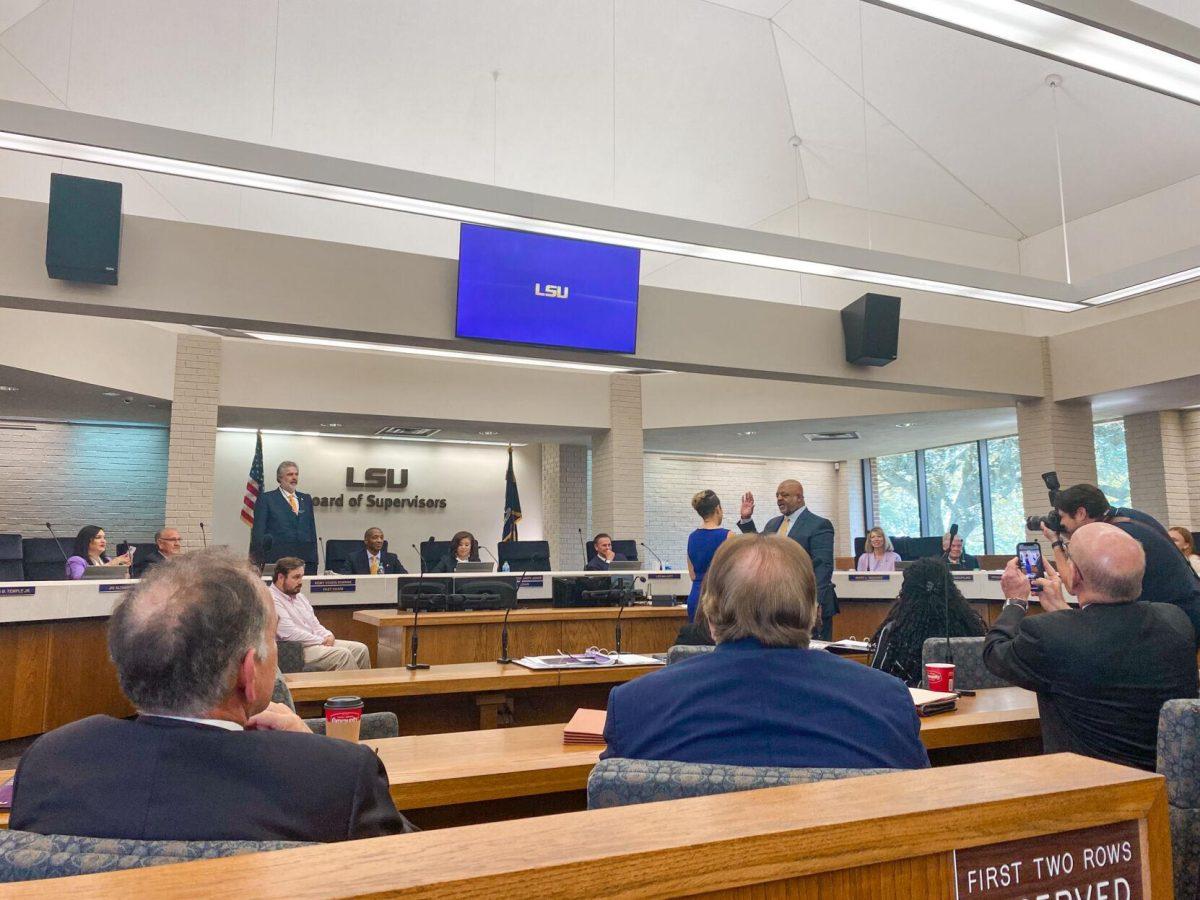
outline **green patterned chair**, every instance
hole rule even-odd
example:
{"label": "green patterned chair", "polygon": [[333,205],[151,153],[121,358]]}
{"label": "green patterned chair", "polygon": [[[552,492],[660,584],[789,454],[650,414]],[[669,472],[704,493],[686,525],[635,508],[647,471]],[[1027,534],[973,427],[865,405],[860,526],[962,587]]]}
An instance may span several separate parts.
{"label": "green patterned chair", "polygon": [[682,660],[712,652],[716,647],[713,645],[675,645],[668,648],[666,661],[668,665],[682,661]]}
{"label": "green patterned chair", "polygon": [[714,764],[683,763],[674,761],[610,758],[599,761],[589,777],[587,791],[589,809],[596,809],[760,789],[886,773],[895,770],[883,769],[751,767]]}
{"label": "green patterned chair", "polygon": [[281,841],[174,841],[109,839],[60,835],[43,835],[20,831],[0,831],[0,883],[67,877],[242,854],[307,846],[305,843]]}
{"label": "green patterned chair", "polygon": [[[982,654],[985,637],[952,637],[949,641],[955,667],[955,688],[972,690],[1011,686],[1010,683],[992,674],[984,664]],[[948,661],[946,649],[946,637],[926,639],[922,647],[922,688],[928,687],[924,674],[925,663],[943,663]]]}
{"label": "green patterned chair", "polygon": [[[360,728],[360,739],[379,739],[399,736],[399,727],[397,715],[391,712],[363,713]],[[296,709],[294,701],[281,672],[277,671],[272,700],[287,705],[294,713]],[[311,718],[303,720],[315,734],[325,735],[325,718]]]}
{"label": "green patterned chair", "polygon": [[1157,771],[1166,777],[1174,870],[1175,898],[1200,898],[1200,699],[1178,699],[1165,702],[1160,712],[1157,743]]}

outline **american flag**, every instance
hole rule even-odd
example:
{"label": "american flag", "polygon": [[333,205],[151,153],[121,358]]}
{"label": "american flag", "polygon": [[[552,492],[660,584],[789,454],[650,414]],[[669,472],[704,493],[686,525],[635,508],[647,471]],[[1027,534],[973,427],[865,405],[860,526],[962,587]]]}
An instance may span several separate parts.
{"label": "american flag", "polygon": [[248,525],[253,526],[256,501],[263,489],[263,481],[264,475],[262,441],[261,432],[258,432],[254,457],[250,469],[241,511],[241,519]]}

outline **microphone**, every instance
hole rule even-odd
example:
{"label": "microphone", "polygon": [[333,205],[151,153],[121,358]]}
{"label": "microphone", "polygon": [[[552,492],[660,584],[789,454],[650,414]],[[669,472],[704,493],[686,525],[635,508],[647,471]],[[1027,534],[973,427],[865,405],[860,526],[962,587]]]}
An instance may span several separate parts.
{"label": "microphone", "polygon": [[658,562],[661,571],[664,567],[663,561],[660,556],[643,542],[639,542],[639,545],[653,555]]}
{"label": "microphone", "polygon": [[324,538],[318,538],[319,547],[318,562],[317,568],[325,574],[329,574],[331,573],[327,565],[327,559],[325,555],[324,544]]}
{"label": "microphone", "polygon": [[590,561],[587,555],[586,544],[581,527],[577,528],[584,560],[584,570]]}
{"label": "microphone", "polygon": [[618,658],[618,662],[622,651],[622,640],[621,617],[629,602],[627,594],[618,601],[618,614],[615,621],[614,638],[614,651]]}
{"label": "microphone", "polygon": [[61,543],[49,522],[44,523],[45,527],[51,534],[57,547],[60,551],[60,553],[63,557],[64,563],[68,563],[68,559],[67,555],[63,549]]}
{"label": "microphone", "polygon": [[[409,670],[417,670],[430,668],[429,664],[422,664],[418,662],[418,627],[419,609],[423,601],[422,587],[424,574],[424,563],[418,549],[418,556],[421,561],[419,578],[413,605],[413,612],[414,616],[411,634],[410,647],[410,663],[405,667]],[[412,548],[417,549],[414,543]]]}
{"label": "microphone", "polygon": [[205,523],[201,521],[199,525],[201,531],[204,549],[207,549],[207,543],[206,528]]}
{"label": "microphone", "polygon": [[501,641],[501,654],[497,662],[504,665],[510,664],[512,660],[509,656],[509,643],[508,620],[509,614],[517,605],[519,601],[519,591],[525,576],[528,572],[531,561],[527,561],[526,568],[517,579],[516,586],[516,591],[511,605],[506,608],[502,624]]}
{"label": "microphone", "polygon": [[481,544],[477,544],[478,549],[486,552],[495,564],[497,569],[499,569],[499,563],[497,559],[487,546]]}
{"label": "microphone", "polygon": [[959,527],[957,523],[952,523],[949,530],[949,541],[947,546],[943,553],[943,557],[948,557],[954,540],[958,533]]}

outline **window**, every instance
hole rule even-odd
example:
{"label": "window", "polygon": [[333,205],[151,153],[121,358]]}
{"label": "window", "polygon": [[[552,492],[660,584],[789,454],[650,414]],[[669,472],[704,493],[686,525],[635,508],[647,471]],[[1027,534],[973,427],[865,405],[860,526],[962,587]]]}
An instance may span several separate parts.
{"label": "window", "polygon": [[1025,521],[1020,469],[1019,442],[1016,436],[986,441],[992,528],[992,552],[1004,554],[1015,552],[1015,544],[1028,539],[1024,525]]}
{"label": "window", "polygon": [[1093,431],[1097,470],[1098,485],[1113,506],[1131,506],[1127,452],[1123,419],[1095,424]]}
{"label": "window", "polygon": [[966,552],[973,554],[985,553],[978,442],[924,450],[928,518],[925,532],[930,535],[943,535],[953,522],[958,524]]}
{"label": "window", "polygon": [[916,460],[915,453],[879,457],[876,461],[876,472],[879,499],[878,522],[887,535],[917,536],[921,534],[920,508],[917,485]]}

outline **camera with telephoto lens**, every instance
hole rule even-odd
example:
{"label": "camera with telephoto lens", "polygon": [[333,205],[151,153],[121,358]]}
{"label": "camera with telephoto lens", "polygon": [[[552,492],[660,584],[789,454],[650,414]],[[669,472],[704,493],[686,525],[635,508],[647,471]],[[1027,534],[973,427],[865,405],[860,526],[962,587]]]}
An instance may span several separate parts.
{"label": "camera with telephoto lens", "polygon": [[1059,534],[1065,533],[1060,513],[1055,507],[1060,491],[1061,485],[1056,472],[1052,471],[1041,475],[1042,479],[1049,492],[1049,497],[1052,509],[1044,516],[1031,516],[1026,519],[1026,530],[1038,533],[1044,525],[1052,531]]}

